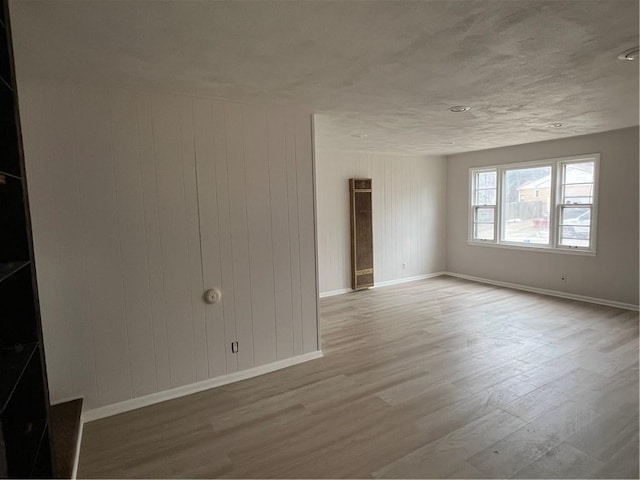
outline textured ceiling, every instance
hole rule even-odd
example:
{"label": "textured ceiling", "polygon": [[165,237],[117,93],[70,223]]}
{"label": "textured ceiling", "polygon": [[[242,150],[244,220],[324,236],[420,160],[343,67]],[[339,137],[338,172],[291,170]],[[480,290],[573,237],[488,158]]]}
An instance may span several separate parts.
{"label": "textured ceiling", "polygon": [[[166,90],[234,99],[299,103],[316,112],[316,145],[343,149],[436,153],[452,153],[604,131],[638,124],[638,62],[619,61],[616,57],[622,51],[638,44],[638,0],[538,0],[356,1],[249,2],[225,1],[11,0],[11,9],[19,77],[38,77]],[[457,114],[447,111],[451,105],[470,105],[470,112]],[[560,122],[566,127],[551,129],[546,125]]]}

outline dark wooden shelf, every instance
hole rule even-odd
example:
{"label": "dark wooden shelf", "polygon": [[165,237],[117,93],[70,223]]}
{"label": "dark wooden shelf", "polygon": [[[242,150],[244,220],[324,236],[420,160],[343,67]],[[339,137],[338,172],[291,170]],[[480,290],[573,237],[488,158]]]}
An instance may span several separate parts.
{"label": "dark wooden shelf", "polygon": [[15,92],[15,88],[11,85],[11,83],[1,75],[0,76],[0,83],[2,84],[3,88],[5,88],[12,92]]}
{"label": "dark wooden shelf", "polygon": [[41,478],[43,479],[52,478],[51,471],[51,447],[50,442],[51,426],[47,426],[49,427],[44,431],[37,454],[32,467],[30,478]]}
{"label": "dark wooden shelf", "polygon": [[0,283],[19,271],[24,267],[30,264],[30,261],[18,261],[16,262],[3,262],[5,263],[0,262]]}
{"label": "dark wooden shelf", "polygon": [[23,152],[22,148],[18,96],[16,85],[8,0],[0,0],[0,226],[0,318],[0,478],[53,478],[51,431],[49,416],[49,397],[36,283],[32,266],[33,254]]}
{"label": "dark wooden shelf", "polygon": [[[0,150],[2,154],[0,157],[0,170],[15,176],[21,176],[20,165],[20,155],[18,127],[16,126],[15,109],[17,105],[15,91],[2,80],[0,80]],[[0,78],[7,80],[1,73],[1,65],[0,68]]]}
{"label": "dark wooden shelf", "polygon": [[3,414],[18,384],[30,361],[38,347],[38,343],[30,343],[18,345],[11,347],[0,348],[0,416]]}
{"label": "dark wooden shelf", "polygon": [[11,441],[7,447],[7,456],[10,460],[7,473],[10,478],[30,478],[35,466],[39,451],[43,445],[43,440],[48,440],[48,427],[46,419],[39,419],[14,425],[4,429],[4,437]]}
{"label": "dark wooden shelf", "polygon": [[1,168],[0,169],[0,175],[13,179],[17,180],[21,180],[22,179],[20,175],[6,171]]}
{"label": "dark wooden shelf", "polygon": [[[0,156],[0,171],[12,170],[9,175],[0,174],[0,246],[0,262],[28,261],[31,257],[27,232],[29,228],[26,215],[26,206],[24,202],[25,191],[23,181],[14,175],[19,173],[19,162],[10,162],[8,157]],[[2,150],[2,143],[0,140],[0,152],[7,153]],[[0,131],[2,126],[0,123]]]}
{"label": "dark wooden shelf", "polygon": [[50,426],[55,454],[55,467],[56,465],[55,478],[68,479],[72,477],[76,448],[79,432],[83,399],[77,399],[51,406],[50,413]]}

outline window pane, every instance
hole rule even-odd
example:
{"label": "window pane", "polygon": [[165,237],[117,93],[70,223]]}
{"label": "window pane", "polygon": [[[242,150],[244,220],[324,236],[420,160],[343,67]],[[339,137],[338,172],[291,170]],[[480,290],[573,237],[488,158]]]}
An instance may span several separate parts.
{"label": "window pane", "polygon": [[504,177],[503,223],[504,241],[528,244],[549,244],[549,230],[551,179],[552,170],[550,166],[532,168],[507,170]]}
{"label": "window pane", "polygon": [[496,205],[496,189],[488,189],[486,190],[476,190],[476,205]]}
{"label": "window pane", "polygon": [[573,163],[565,164],[564,179],[564,184],[585,183],[593,183],[594,179],[594,162],[585,162],[583,163]]}
{"label": "window pane", "polygon": [[563,226],[560,230],[560,245],[566,246],[585,247],[589,247],[589,243],[590,227],[586,226],[579,226]]}
{"label": "window pane", "polygon": [[561,212],[560,225],[583,225],[590,226],[590,213],[591,209],[582,207],[562,207]]}
{"label": "window pane", "polygon": [[560,214],[560,235],[559,244],[565,246],[583,247],[587,248],[590,246],[589,242],[591,222],[591,208],[579,207],[562,207]]}
{"label": "window pane", "polygon": [[497,171],[490,171],[488,172],[481,172],[477,173],[476,184],[476,188],[496,188]]}
{"label": "window pane", "polygon": [[475,223],[474,226],[474,239],[487,240],[494,240],[494,223],[483,223],[479,224]]}
{"label": "window pane", "polygon": [[562,203],[571,204],[579,204],[592,203],[593,195],[593,184],[574,184],[570,185],[565,185],[563,188],[563,199]]}
{"label": "window pane", "polygon": [[475,222],[494,223],[494,208],[476,208],[476,215]]}

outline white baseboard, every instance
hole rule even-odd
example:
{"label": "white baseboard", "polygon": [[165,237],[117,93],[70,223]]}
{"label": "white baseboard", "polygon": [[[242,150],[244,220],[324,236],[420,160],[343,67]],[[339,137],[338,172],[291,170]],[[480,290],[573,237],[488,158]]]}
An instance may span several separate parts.
{"label": "white baseboard", "polygon": [[373,288],[377,288],[386,286],[399,284],[421,280],[431,278],[437,277],[446,273],[444,272],[435,272],[433,273],[425,274],[411,277],[407,277],[398,279],[384,281],[380,282],[376,282]]}
{"label": "white baseboard", "polygon": [[82,412],[82,422],[87,422],[111,416],[180,397],[239,381],[251,378],[322,357],[322,350],[308,353],[281,360],[249,369],[194,383],[132,399]]}
{"label": "white baseboard", "polygon": [[[398,279],[384,281],[380,282],[376,282],[372,288],[375,288],[404,283],[425,279],[436,277],[445,274],[445,272],[435,272],[433,273],[426,274],[410,277],[406,277]],[[319,295],[320,298],[324,298],[343,294],[348,293],[354,291],[350,288],[346,288],[344,289],[339,289],[330,291],[322,292]]]}
{"label": "white baseboard", "polygon": [[523,285],[504,282],[452,272],[443,272],[444,275],[455,277],[476,282],[520,290],[535,293],[574,300],[614,307],[636,311],[640,310],[638,305],[604,299],[575,294]]}
{"label": "white baseboard", "polygon": [[345,288],[347,289],[340,289],[331,291],[321,292],[320,292],[319,296],[320,298],[324,298],[339,295],[350,292],[353,290],[349,288]]}

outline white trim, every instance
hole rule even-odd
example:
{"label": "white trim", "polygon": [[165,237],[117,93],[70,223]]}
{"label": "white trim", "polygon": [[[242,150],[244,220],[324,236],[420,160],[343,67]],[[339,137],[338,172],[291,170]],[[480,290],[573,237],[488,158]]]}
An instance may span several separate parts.
{"label": "white trim", "polygon": [[447,272],[435,272],[433,273],[426,274],[410,277],[406,277],[404,278],[385,281],[375,283],[373,288],[377,288],[381,287],[410,282],[431,278],[437,277],[445,274]]}
{"label": "white trim", "polygon": [[329,291],[324,292],[320,292],[319,297],[319,298],[323,298],[344,294],[353,291],[351,288],[343,288],[345,289],[340,289]]}
{"label": "white trim", "polygon": [[[581,254],[589,256],[595,256],[597,251],[596,243],[600,153],[591,153],[579,155],[506,164],[474,167],[469,168],[467,244],[472,245],[493,246],[501,248],[519,248],[523,250],[535,250],[543,252]],[[549,242],[545,244],[531,244],[507,241],[503,238],[505,233],[504,214],[504,199],[503,188],[507,171],[548,166],[551,170],[549,188]],[[559,244],[559,215],[560,207],[559,200],[561,196],[560,190],[563,184],[564,166],[571,163],[594,162],[593,185],[591,211],[589,248],[564,246]],[[484,205],[475,205],[475,177],[478,172],[497,171],[496,184],[496,204],[494,208],[494,237],[493,241],[474,239],[474,233],[475,220],[474,209]]]}
{"label": "white trim", "polygon": [[531,292],[551,296],[586,302],[636,311],[639,311],[639,305],[637,305],[610,300],[569,293],[553,290],[545,289],[518,284],[509,283],[452,272],[443,272],[444,275],[455,277],[476,282]]}
{"label": "white trim", "polygon": [[181,397],[213,388],[251,378],[322,357],[322,351],[316,351],[281,360],[264,365],[202,381],[132,399],[83,412],[81,420],[87,422],[111,416],[169,400]]}
{"label": "white trim", "polygon": [[[469,168],[469,185],[467,202],[469,207],[468,212],[468,234],[467,238],[468,242],[479,242],[496,244],[498,236],[498,217],[499,211],[498,204],[500,200],[501,190],[501,182],[498,178],[498,168],[494,166],[488,167]],[[496,190],[496,197],[494,205],[476,205],[476,190],[475,185],[476,181],[475,177],[477,173],[489,173],[496,172],[496,185],[494,189]],[[474,227],[477,222],[475,220],[475,208],[493,208],[494,212],[493,231],[493,240],[474,239],[475,231]]]}
{"label": "white trim", "polygon": [[319,297],[320,299],[319,260],[318,233],[317,228],[317,196],[316,173],[316,161],[315,154],[316,150],[315,145],[315,115],[310,113],[311,140],[312,172],[313,213],[314,247],[314,257],[315,279],[316,311],[316,349],[322,351],[320,325],[320,306]]}
{"label": "white trim", "polygon": [[[374,286],[370,288],[376,288],[398,284],[421,280],[435,277],[447,274],[441,271],[442,272],[437,272],[426,274],[411,277],[407,277],[379,282],[375,282]],[[344,289],[339,289],[320,293],[320,298],[324,298],[343,294],[353,292],[355,291],[350,288]]]}
{"label": "white trim", "polygon": [[72,471],[71,480],[76,480],[78,471],[80,453],[80,449],[83,432],[83,428],[84,422],[81,415],[76,445],[74,455],[74,461]]}

